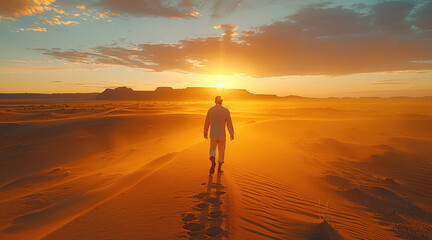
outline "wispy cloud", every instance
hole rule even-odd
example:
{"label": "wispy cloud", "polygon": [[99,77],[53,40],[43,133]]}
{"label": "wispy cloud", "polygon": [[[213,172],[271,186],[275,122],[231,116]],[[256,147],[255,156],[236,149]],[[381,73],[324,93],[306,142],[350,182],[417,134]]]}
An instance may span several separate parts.
{"label": "wispy cloud", "polygon": [[43,21],[43,25],[44,24],[52,26],[54,24],[48,20],[44,20],[46,21]]}
{"label": "wispy cloud", "polygon": [[25,29],[23,28],[18,29],[21,31],[31,31],[42,32],[46,32],[47,30],[48,29],[41,27],[33,26]]}
{"label": "wispy cloud", "polygon": [[187,18],[194,17],[190,14],[196,10],[192,11],[191,12],[191,8],[195,8],[195,4],[190,0],[184,0],[180,1],[176,4],[169,4],[172,2],[165,0],[125,0],[121,1],[113,0],[100,0],[96,3],[91,6],[101,7],[114,13],[122,14],[126,14],[138,17],[142,17],[146,16],[155,17],[182,18]]}
{"label": "wispy cloud", "polygon": [[244,1],[242,0],[221,0],[217,1],[205,0],[202,5],[210,5],[211,17],[215,18],[219,18],[230,14],[233,12],[242,5]]}
{"label": "wispy cloud", "polygon": [[56,24],[60,25],[61,23],[61,21],[59,19],[55,18],[51,18],[51,21]]}
{"label": "wispy cloud", "polygon": [[36,13],[41,13],[45,11],[47,6],[56,1],[54,0],[2,0],[4,1],[0,1],[0,16],[3,18],[16,18],[22,16],[31,16],[35,14]]}
{"label": "wispy cloud", "polygon": [[65,12],[64,10],[54,7],[45,6],[44,9],[44,10],[49,11],[54,11],[59,14],[64,14]]}
{"label": "wispy cloud", "polygon": [[167,18],[190,19],[202,16],[201,12],[205,9],[208,10],[212,18],[219,18],[230,14],[243,5],[244,0],[180,0],[176,1],[164,0],[125,0],[121,1],[115,0],[99,0],[94,4],[88,5],[91,7],[99,7],[118,14],[125,15],[129,15],[137,17],[163,17]]}
{"label": "wispy cloud", "polygon": [[110,12],[100,12],[98,13],[101,18],[107,18],[113,16],[119,16],[119,14]]}
{"label": "wispy cloud", "polygon": [[79,22],[73,21],[62,21],[60,22],[64,25],[75,24],[79,24]]}
{"label": "wispy cloud", "polygon": [[1,61],[13,62],[18,63],[49,63],[53,62],[51,60],[39,61],[22,60],[18,59],[3,58],[1,59],[0,60]]}
{"label": "wispy cloud", "polygon": [[380,80],[368,81],[364,82],[364,84],[373,85],[399,85],[416,84],[421,82],[425,82],[430,80],[431,79],[420,77],[411,77],[408,79],[388,79]]}
{"label": "wispy cloud", "polygon": [[378,80],[376,81],[368,82],[368,84],[377,85],[401,85],[408,84],[412,83],[412,81],[406,80]]}

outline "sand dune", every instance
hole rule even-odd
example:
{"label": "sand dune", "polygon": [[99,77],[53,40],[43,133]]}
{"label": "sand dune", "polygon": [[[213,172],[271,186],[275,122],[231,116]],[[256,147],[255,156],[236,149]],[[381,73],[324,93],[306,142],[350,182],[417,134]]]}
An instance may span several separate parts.
{"label": "sand dune", "polygon": [[0,110],[0,239],[255,239],[432,239],[432,127],[432,110],[430,101],[394,100],[309,100],[277,102],[228,102],[236,129],[236,139],[227,145],[225,173],[209,176],[208,142],[201,137],[205,111],[212,105],[208,103],[108,102],[72,102],[2,103]]}

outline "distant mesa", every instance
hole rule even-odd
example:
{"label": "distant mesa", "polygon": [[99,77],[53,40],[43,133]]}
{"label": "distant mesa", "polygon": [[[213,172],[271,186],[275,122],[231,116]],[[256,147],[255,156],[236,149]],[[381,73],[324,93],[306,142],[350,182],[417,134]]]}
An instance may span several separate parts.
{"label": "distant mesa", "polygon": [[50,94],[30,93],[0,93],[0,100],[5,99],[12,100],[16,99],[17,100],[21,99],[26,100],[59,100],[57,99],[66,100],[93,100],[97,97],[98,93],[54,93]]}
{"label": "distant mesa", "polygon": [[182,89],[174,89],[171,87],[159,87],[153,91],[134,91],[133,89],[125,87],[120,87],[113,89],[107,89],[95,97],[98,100],[143,100],[166,101],[213,101],[215,96],[220,95],[227,100],[256,100],[275,99],[279,98],[278,96],[269,94],[253,94],[244,89],[226,89],[216,88],[194,87],[189,87]]}
{"label": "distant mesa", "polygon": [[[0,100],[63,100],[79,101],[100,100],[113,100],[132,101],[136,100],[159,101],[213,101],[215,96],[220,95],[224,99],[229,101],[254,100],[258,101],[263,100],[292,100],[315,99],[311,98],[292,95],[284,96],[278,96],[274,94],[255,94],[250,92],[245,89],[232,89],[201,87],[189,87],[181,89],[174,89],[171,87],[159,87],[152,91],[136,91],[130,88],[124,86],[113,89],[108,88],[100,93],[54,93],[50,94],[30,93],[0,93]],[[333,97],[326,98],[330,100],[336,100],[340,99],[347,100],[365,100],[365,101],[381,99],[400,100],[412,99],[425,100],[432,100],[432,96],[416,97],[408,97],[400,96],[398,97],[383,98],[377,97],[347,97],[343,98]]]}
{"label": "distant mesa", "polygon": [[274,94],[253,94],[244,89],[228,89],[218,88],[196,87],[189,87],[181,89],[174,89],[171,87],[159,87],[152,91],[136,91],[130,88],[124,86],[113,89],[108,88],[100,93],[55,93],[51,94],[29,93],[0,93],[0,100],[72,100],[120,100],[124,101],[135,100],[160,101],[213,101],[215,96],[219,95],[223,97],[223,99],[230,101],[249,100],[263,100],[286,99],[303,99],[303,97],[295,96],[290,96],[280,97]]}
{"label": "distant mesa", "polygon": [[111,89],[107,88],[101,93],[96,96],[96,99],[101,100],[124,100],[133,99],[137,98],[136,93],[131,88],[123,87],[117,87],[119,88]]}

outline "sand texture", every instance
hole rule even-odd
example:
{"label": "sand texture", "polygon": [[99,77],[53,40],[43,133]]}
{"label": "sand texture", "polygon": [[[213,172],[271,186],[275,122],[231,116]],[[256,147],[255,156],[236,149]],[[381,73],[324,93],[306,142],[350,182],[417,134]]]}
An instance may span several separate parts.
{"label": "sand texture", "polygon": [[212,103],[190,102],[177,103],[140,101],[38,101],[0,102],[0,239],[44,239],[48,240],[79,239],[307,239],[311,240],[366,239],[432,239],[432,101],[415,99],[305,99],[301,100],[224,102],[230,110],[235,130],[235,139],[227,142],[224,172],[209,175],[208,141],[202,137],[205,114]]}

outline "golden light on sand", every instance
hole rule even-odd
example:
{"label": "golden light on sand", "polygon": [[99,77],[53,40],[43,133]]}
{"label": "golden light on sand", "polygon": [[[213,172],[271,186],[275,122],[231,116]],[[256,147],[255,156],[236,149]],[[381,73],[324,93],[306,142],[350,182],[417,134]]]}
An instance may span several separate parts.
{"label": "golden light on sand", "polygon": [[217,85],[218,88],[223,88],[224,86],[222,82],[219,82]]}
{"label": "golden light on sand", "polygon": [[[293,233],[316,234],[327,231],[335,235],[326,239],[399,239],[376,219],[388,225],[397,220],[380,217],[389,211],[414,223],[406,227],[411,234],[422,233],[424,227],[430,228],[430,223],[422,218],[429,213],[421,206],[430,206],[431,159],[430,154],[432,123],[432,102],[428,100],[396,99],[324,99],[280,98],[250,101],[247,93],[234,90],[215,88],[210,89],[195,88],[187,90],[164,90],[153,95],[174,101],[65,101],[29,101],[16,104],[0,101],[1,125],[0,144],[11,147],[0,151],[2,162],[0,169],[0,209],[10,208],[6,214],[0,214],[0,239],[59,240],[89,236],[100,240],[115,236],[119,239],[137,238],[146,239],[151,232],[151,239],[169,239],[179,232],[222,236],[226,232],[239,239],[261,239],[261,232],[274,239],[305,239],[301,237],[289,238],[279,230],[291,226],[303,226]],[[235,132],[235,139],[226,141],[224,173],[210,175],[209,140],[202,136],[204,118],[216,95],[223,95],[223,105],[230,110]],[[237,229],[226,228],[227,219],[239,216],[245,219]],[[217,86],[219,82],[231,88],[232,78],[215,78],[208,85]],[[199,223],[208,226],[216,223],[214,232],[201,229]],[[280,219],[271,215],[276,210],[288,214]],[[38,143],[38,148],[27,150],[21,147]],[[421,238],[414,236],[406,239],[432,239],[428,236]],[[209,100],[204,102],[198,98],[205,94]],[[360,227],[361,235],[351,231]],[[400,208],[402,194],[407,196]],[[260,232],[250,231],[260,225]],[[413,191],[405,191],[403,183]],[[18,229],[14,219],[20,219],[19,225]],[[184,94],[169,95],[170,91]],[[117,230],[112,223],[122,227]],[[335,221],[324,221],[330,217]]]}

